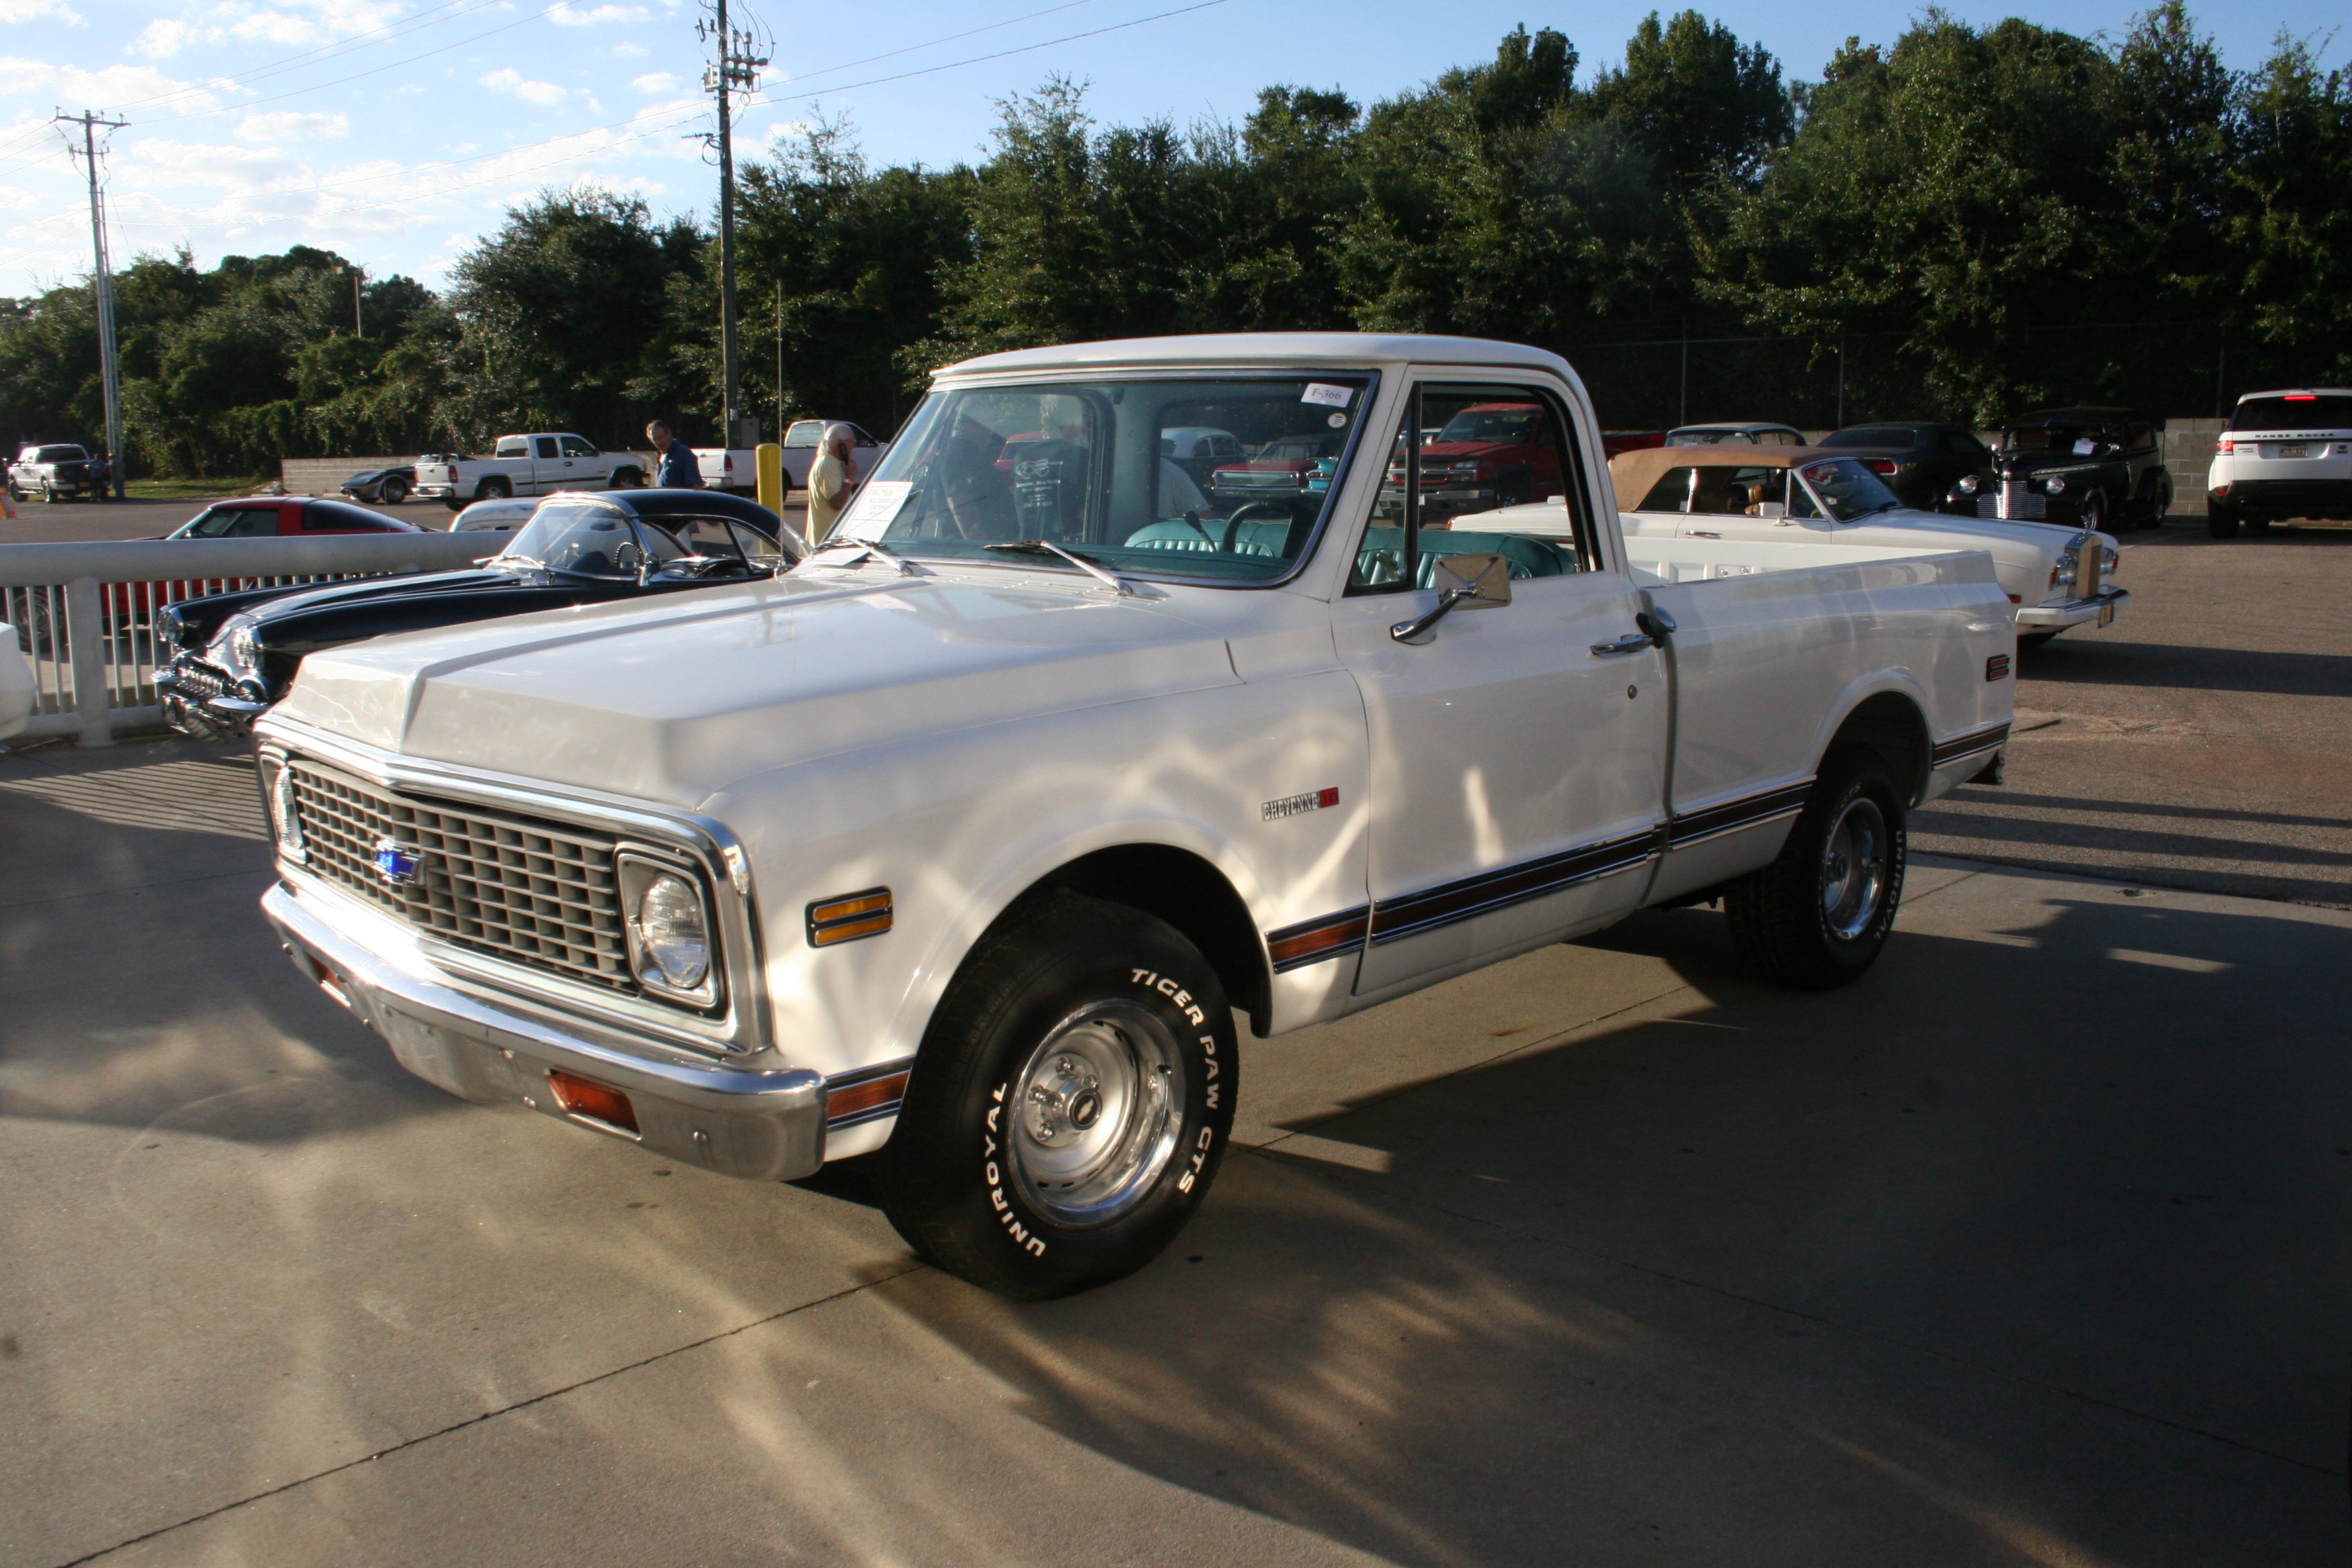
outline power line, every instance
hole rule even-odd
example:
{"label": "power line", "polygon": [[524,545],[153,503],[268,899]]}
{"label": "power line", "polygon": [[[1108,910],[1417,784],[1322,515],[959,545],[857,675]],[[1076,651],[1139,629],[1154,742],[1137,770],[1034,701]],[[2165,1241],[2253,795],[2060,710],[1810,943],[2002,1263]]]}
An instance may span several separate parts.
{"label": "power line", "polygon": [[793,80],[797,83],[820,76],[855,68],[1007,26],[1097,2],[1094,0],[1067,0],[1066,3],[993,24],[856,60],[793,75]]}

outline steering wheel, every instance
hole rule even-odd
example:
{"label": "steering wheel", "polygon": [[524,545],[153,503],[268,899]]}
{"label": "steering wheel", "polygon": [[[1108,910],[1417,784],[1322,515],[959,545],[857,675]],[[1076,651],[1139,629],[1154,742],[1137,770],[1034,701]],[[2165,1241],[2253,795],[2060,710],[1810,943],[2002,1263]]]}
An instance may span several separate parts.
{"label": "steering wheel", "polygon": [[635,574],[643,569],[646,560],[643,547],[634,541],[626,541],[615,545],[612,552],[612,561],[616,573]]}

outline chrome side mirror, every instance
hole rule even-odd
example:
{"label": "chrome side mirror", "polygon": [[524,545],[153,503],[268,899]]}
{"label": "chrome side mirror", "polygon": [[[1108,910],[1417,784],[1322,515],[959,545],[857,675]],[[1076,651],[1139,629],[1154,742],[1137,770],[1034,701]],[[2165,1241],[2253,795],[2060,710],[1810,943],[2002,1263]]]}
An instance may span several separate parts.
{"label": "chrome side mirror", "polygon": [[1432,586],[1438,590],[1438,602],[1427,614],[1414,620],[1391,626],[1391,636],[1398,642],[1417,645],[1428,641],[1437,622],[1455,608],[1493,608],[1507,605],[1512,601],[1507,559],[1497,552],[1435,557],[1433,561]]}
{"label": "chrome side mirror", "polygon": [[1759,503],[1757,515],[1760,518],[1769,520],[1785,520],[1787,510],[1785,502],[1766,500]]}

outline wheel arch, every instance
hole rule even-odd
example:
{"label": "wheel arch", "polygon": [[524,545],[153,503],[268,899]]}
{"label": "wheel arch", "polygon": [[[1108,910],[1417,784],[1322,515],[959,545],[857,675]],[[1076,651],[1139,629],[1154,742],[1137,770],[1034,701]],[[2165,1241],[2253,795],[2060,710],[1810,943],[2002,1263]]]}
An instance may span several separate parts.
{"label": "wheel arch", "polygon": [[1216,973],[1232,1003],[1249,1016],[1254,1032],[1262,1038],[1271,1027],[1272,986],[1264,940],[1243,897],[1222,870],[1199,854],[1175,845],[1139,842],[1099,847],[1062,864],[1030,885],[1000,913],[991,928],[1016,916],[1026,902],[1044,893],[1063,889],[1135,908],[1167,922],[1196,947]]}
{"label": "wheel arch", "polygon": [[1883,689],[1863,698],[1844,716],[1822,750],[1822,760],[1843,746],[1858,746],[1874,752],[1883,759],[1908,805],[1917,805],[1932,775],[1933,733],[1915,696],[1904,690]]}

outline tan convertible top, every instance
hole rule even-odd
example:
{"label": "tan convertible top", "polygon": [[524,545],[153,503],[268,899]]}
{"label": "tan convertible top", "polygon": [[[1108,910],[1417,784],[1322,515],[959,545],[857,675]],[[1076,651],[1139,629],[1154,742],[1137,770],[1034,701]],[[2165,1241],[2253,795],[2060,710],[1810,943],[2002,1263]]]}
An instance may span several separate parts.
{"label": "tan convertible top", "polygon": [[1609,468],[1620,511],[1635,510],[1667,470],[1682,467],[1794,467],[1823,458],[1852,458],[1852,451],[1807,447],[1711,445],[1645,448],[1622,453],[1611,460]]}

